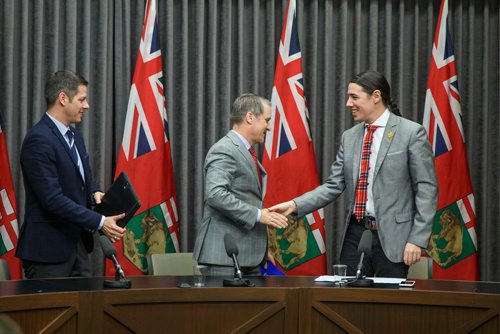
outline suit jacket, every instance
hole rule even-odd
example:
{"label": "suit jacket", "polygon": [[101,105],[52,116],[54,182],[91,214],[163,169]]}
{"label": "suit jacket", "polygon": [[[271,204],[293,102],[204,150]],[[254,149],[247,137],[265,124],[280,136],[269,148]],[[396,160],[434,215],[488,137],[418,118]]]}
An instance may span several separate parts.
{"label": "suit jacket", "polygon": [[83,179],[76,164],[71,158],[69,146],[52,120],[45,113],[42,118],[27,134],[23,142],[21,150],[21,163],[26,197],[24,222],[21,229],[16,252],[16,256],[24,260],[49,263],[65,262],[76,249],[77,244],[82,236],[87,252],[91,251],[93,247],[93,238],[91,232],[97,230],[102,216],[90,209],[92,202],[92,194],[99,190],[92,179],[89,163],[89,157],[81,135],[76,130],[74,140],[79,153],[84,170],[85,182]]}
{"label": "suit jacket", "polygon": [[[231,131],[211,147],[206,157],[204,166],[205,186],[205,198],[203,219],[199,229],[192,257],[200,263],[233,266],[232,260],[225,251],[224,236],[227,232],[233,235],[239,250],[238,260],[241,266],[254,267],[262,262],[267,252],[267,231],[264,225],[256,222],[258,210],[262,207],[263,195],[253,158],[243,143],[235,133]],[[262,175],[266,172],[259,163]]]}
{"label": "suit jacket", "polygon": [[[406,243],[410,242],[423,248],[427,247],[437,206],[438,189],[434,165],[434,156],[424,128],[419,124],[395,115],[391,113],[383,135],[375,167],[372,184],[372,191],[380,241],[386,256],[393,262],[402,262]],[[300,216],[322,207],[337,198],[342,192],[346,191],[346,215],[342,244],[353,211],[355,200],[355,188],[358,180],[364,131],[364,124],[361,123],[343,133],[339,150],[330,170],[330,175],[325,183],[313,190],[294,199]]]}

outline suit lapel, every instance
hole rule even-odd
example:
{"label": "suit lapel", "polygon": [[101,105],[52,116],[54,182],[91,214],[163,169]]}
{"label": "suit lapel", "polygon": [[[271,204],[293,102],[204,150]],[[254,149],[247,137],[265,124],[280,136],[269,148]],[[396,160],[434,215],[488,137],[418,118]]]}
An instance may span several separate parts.
{"label": "suit lapel", "polygon": [[398,127],[397,128],[398,123],[398,119],[391,113],[388,120],[382,139],[377,157],[377,159],[373,177],[374,181],[387,154],[395,134],[396,134]]}
{"label": "suit lapel", "polygon": [[360,125],[358,129],[356,131],[354,138],[354,142],[353,146],[354,150],[353,159],[353,166],[352,164],[353,172],[353,184],[356,185],[359,177],[360,163],[362,150],[362,146],[364,138],[364,125]]}
{"label": "suit lapel", "polygon": [[[78,167],[77,162],[74,161],[71,155],[70,149],[68,143],[52,120],[45,114],[43,117],[44,121],[56,137],[60,143],[64,148],[67,154],[69,159],[72,161],[76,171],[80,177],[83,183],[83,181],[84,181]],[[76,132],[74,137],[76,148],[77,146],[78,152],[83,152],[78,142]],[[82,157],[81,160],[83,161]]]}
{"label": "suit lapel", "polygon": [[[75,144],[78,151],[82,165],[83,173],[84,171],[84,176],[85,178],[82,177],[82,181],[84,181],[88,179],[88,175],[86,175],[86,171],[88,167],[87,165],[86,167],[86,161],[84,154],[85,151],[82,137],[78,134],[77,134],[75,130],[75,139],[74,146]],[[75,166],[77,170],[81,177],[80,171],[77,164]]]}
{"label": "suit lapel", "polygon": [[[246,162],[251,165],[251,169],[256,182],[258,186],[260,191],[262,192],[261,184],[260,184],[257,172],[253,158],[250,153],[249,151],[241,140],[233,131],[229,131],[228,136],[238,149],[243,156]],[[259,161],[258,164],[262,174],[262,181],[264,185],[264,175],[266,175],[266,173],[262,165],[261,165]]]}
{"label": "suit lapel", "polygon": [[63,145],[69,157],[71,158],[71,156],[69,148],[65,139],[60,132],[57,127],[51,119],[50,117],[45,114],[44,114],[42,118],[42,119],[45,124],[52,132],[60,143],[62,145]]}
{"label": "suit lapel", "polygon": [[[266,192],[267,186],[267,173],[262,164],[261,164],[259,160],[258,163],[261,173],[262,183],[262,187],[261,191],[262,193],[262,197],[264,197]],[[259,183],[259,188],[261,185],[259,181]]]}

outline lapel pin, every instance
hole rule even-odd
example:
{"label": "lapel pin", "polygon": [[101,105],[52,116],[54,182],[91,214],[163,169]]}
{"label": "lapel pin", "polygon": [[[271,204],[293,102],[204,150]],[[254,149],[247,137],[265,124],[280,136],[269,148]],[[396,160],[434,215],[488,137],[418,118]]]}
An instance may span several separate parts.
{"label": "lapel pin", "polygon": [[389,132],[387,135],[390,140],[393,136],[394,135],[393,132]]}

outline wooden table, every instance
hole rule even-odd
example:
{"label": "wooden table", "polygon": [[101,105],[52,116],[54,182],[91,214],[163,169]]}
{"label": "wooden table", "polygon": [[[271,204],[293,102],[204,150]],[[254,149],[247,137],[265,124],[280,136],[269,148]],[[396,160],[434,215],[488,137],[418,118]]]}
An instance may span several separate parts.
{"label": "wooden table", "polygon": [[500,333],[500,283],[418,280],[413,289],[401,289],[396,286],[389,286],[369,288],[340,288],[324,283],[314,283],[314,277],[264,277],[251,279],[257,286],[252,288],[234,288],[222,287],[222,278],[209,278],[205,288],[177,288],[181,282],[192,283],[192,277],[142,276],[130,278],[133,287],[128,290],[113,290],[103,288],[104,278],[59,279],[14,281],[0,282],[0,312],[7,314],[20,325],[25,333],[211,333],[452,333]]}

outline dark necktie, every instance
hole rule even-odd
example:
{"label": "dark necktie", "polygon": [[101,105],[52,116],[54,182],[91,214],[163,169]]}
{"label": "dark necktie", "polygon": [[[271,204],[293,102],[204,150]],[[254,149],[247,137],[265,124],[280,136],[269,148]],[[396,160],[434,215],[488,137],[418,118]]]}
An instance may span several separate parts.
{"label": "dark necktie", "polygon": [[251,147],[250,146],[249,151],[254,161],[256,168],[260,185],[262,186],[262,178],[260,168],[258,163],[258,159],[257,158],[256,153],[253,147]]}
{"label": "dark necktie", "polygon": [[373,138],[373,134],[377,127],[377,126],[366,125],[367,131],[364,140],[362,150],[360,172],[356,188],[355,197],[355,202],[354,213],[358,221],[364,218],[366,214],[366,209],[368,182],[369,169],[369,165],[371,150],[371,146]]}
{"label": "dark necktie", "polygon": [[66,135],[69,141],[69,144],[71,156],[76,165],[78,166],[78,156],[75,143],[74,142],[74,135],[71,129],[67,129],[69,130],[66,133]]}

